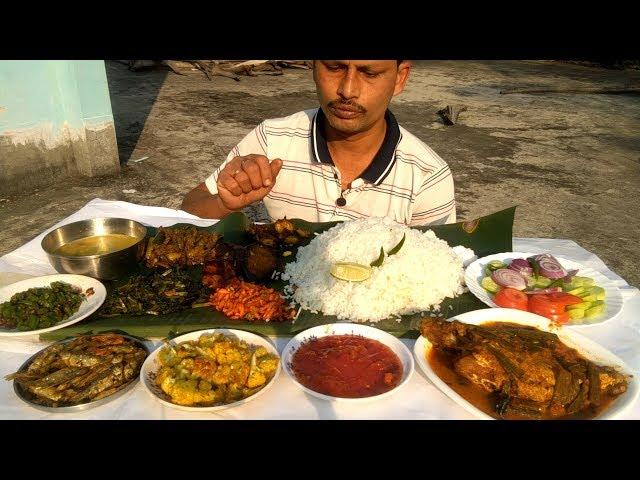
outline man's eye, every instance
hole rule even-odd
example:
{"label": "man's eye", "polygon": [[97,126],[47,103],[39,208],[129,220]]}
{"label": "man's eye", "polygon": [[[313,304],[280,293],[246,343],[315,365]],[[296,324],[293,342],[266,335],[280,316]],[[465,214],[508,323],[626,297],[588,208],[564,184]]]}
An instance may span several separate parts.
{"label": "man's eye", "polygon": [[340,70],[341,66],[339,65],[327,65],[326,68],[331,71],[336,71]]}
{"label": "man's eye", "polygon": [[376,78],[380,76],[380,73],[374,72],[364,72],[367,77],[370,78]]}

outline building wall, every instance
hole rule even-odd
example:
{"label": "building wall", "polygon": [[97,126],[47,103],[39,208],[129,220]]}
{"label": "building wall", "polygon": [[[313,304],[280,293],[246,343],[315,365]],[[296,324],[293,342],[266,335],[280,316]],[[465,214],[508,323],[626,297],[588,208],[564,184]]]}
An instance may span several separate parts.
{"label": "building wall", "polygon": [[104,62],[100,61],[0,61],[0,194],[9,194],[25,191],[59,182],[70,176],[80,175],[92,177],[120,172],[118,153]]}

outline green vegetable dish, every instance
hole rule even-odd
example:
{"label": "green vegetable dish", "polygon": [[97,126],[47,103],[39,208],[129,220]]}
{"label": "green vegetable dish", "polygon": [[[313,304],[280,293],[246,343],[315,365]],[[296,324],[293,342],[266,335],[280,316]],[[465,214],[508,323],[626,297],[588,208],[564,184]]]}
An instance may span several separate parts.
{"label": "green vegetable dish", "polygon": [[85,296],[80,289],[64,282],[53,282],[47,287],[31,288],[25,291],[14,294],[9,301],[0,304],[0,327],[7,329],[16,329],[22,331],[34,330],[51,327],[67,319],[77,312]]}

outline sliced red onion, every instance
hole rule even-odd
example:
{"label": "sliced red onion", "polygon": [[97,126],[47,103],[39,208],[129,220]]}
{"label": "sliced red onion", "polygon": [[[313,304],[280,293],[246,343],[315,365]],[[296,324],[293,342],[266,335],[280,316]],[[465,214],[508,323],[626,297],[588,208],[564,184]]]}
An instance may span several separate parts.
{"label": "sliced red onion", "polygon": [[513,288],[519,290],[524,290],[527,286],[525,278],[520,274],[512,270],[507,268],[503,268],[492,272],[491,278],[499,285],[506,288]]}
{"label": "sliced red onion", "polygon": [[542,289],[527,291],[525,291],[525,293],[530,295],[539,294],[547,294],[551,293],[562,292],[562,288],[560,287],[552,287],[548,288]]}
{"label": "sliced red onion", "polygon": [[516,259],[512,260],[508,268],[509,268],[519,273],[525,277],[529,277],[533,275],[533,270],[528,261],[520,258],[521,259]]}
{"label": "sliced red onion", "polygon": [[556,258],[549,254],[543,254],[535,257],[539,267],[539,273],[543,276],[552,279],[564,278],[567,274],[567,272],[557,260]]}
{"label": "sliced red onion", "polygon": [[510,266],[528,267],[530,268],[529,262],[525,259],[519,258],[515,259],[513,259],[510,264]]}
{"label": "sliced red onion", "polygon": [[570,282],[571,282],[572,278],[580,271],[578,269],[574,269],[567,272],[567,274],[563,279],[563,281],[567,283]]}

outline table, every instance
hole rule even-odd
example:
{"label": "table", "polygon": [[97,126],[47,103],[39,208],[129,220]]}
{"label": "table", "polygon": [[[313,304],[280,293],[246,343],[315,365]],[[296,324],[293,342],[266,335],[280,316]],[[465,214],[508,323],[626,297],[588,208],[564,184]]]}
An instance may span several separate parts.
{"label": "table", "polygon": [[[282,371],[274,386],[256,400],[240,406],[215,413],[198,414],[165,407],[149,395],[139,382],[131,391],[107,404],[90,410],[75,413],[53,414],[34,409],[20,400],[13,392],[13,383],[0,380],[0,419],[459,419],[466,420],[475,418],[433,386],[417,367],[412,379],[401,389],[389,398],[367,404],[351,405],[322,401],[303,392]],[[594,340],[620,357],[636,372],[640,371],[640,291],[628,285],[623,279],[607,268],[599,258],[570,240],[531,238],[513,238],[514,251],[539,252],[551,251],[558,256],[568,258],[598,270],[613,281],[621,289],[624,300],[623,311],[617,318],[603,325],[582,329],[580,333]],[[56,273],[39,246],[44,235],[58,226],[80,220],[104,216],[131,218],[151,226],[171,225],[177,223],[191,223],[201,226],[212,225],[215,221],[201,219],[182,211],[165,208],[144,206],[125,202],[94,199],[81,209],[18,249],[0,258],[0,283],[21,280],[18,274],[39,276]],[[16,371],[27,358],[47,345],[35,336],[14,338],[0,338],[0,377]],[[625,419],[640,419],[640,400],[619,417]],[[272,337],[280,353],[290,338]],[[411,351],[415,340],[403,339]],[[156,346],[160,340],[149,340]]]}

